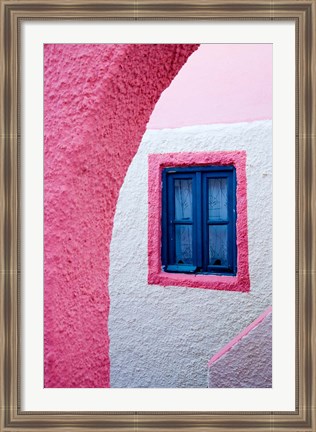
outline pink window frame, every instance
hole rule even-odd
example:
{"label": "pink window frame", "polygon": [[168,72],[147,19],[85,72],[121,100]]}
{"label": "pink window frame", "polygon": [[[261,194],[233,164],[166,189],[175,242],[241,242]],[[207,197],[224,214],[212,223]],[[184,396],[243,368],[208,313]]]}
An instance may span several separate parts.
{"label": "pink window frame", "polygon": [[[206,152],[151,154],[148,158],[148,283],[163,286],[173,286],[232,291],[250,292],[250,284],[248,258],[248,229],[247,204],[246,151],[219,151],[217,152]],[[201,166],[202,165],[218,165],[222,166],[233,165],[236,169],[237,188],[236,193],[237,216],[236,229],[237,255],[237,272],[236,276],[200,275],[173,273],[162,272],[161,253],[161,228],[162,194],[161,186],[162,182],[162,170],[167,167]]]}

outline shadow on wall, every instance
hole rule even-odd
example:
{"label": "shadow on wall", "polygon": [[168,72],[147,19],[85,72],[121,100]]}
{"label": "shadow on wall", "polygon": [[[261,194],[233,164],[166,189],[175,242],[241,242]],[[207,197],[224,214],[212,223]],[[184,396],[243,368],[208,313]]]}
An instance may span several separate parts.
{"label": "shadow on wall", "polygon": [[[272,278],[272,44],[211,44],[203,45],[191,56],[156,104],[140,146],[128,170],[121,189],[117,205],[111,244],[109,286],[111,302],[109,321],[111,372],[111,388],[207,388],[207,360],[254,320],[271,302]],[[205,282],[193,283],[192,279],[204,277],[200,275],[181,275],[182,283],[176,273],[168,273],[168,281],[161,286],[158,279],[147,281],[151,270],[148,266],[156,253],[155,268],[156,274],[161,272],[160,202],[162,189],[156,170],[154,181],[148,171],[148,162],[151,158],[177,155],[167,160],[172,168],[177,157],[185,152],[194,155],[189,164],[196,164],[195,155],[242,151],[246,156],[246,192],[237,197],[237,206],[242,203],[247,209],[250,289],[237,285],[235,291],[221,291],[214,289],[199,289],[196,285],[205,288]],[[156,190],[149,206],[151,188]],[[230,277],[220,275],[221,282]],[[236,181],[240,188],[240,174]],[[152,225],[153,214],[158,215]],[[237,220],[242,220],[240,211]]]}
{"label": "shadow on wall", "polygon": [[269,308],[214,356],[210,360],[208,366],[208,379],[209,387],[214,388],[272,388],[272,307]]}
{"label": "shadow on wall", "polygon": [[[126,175],[120,194],[116,210],[111,246],[109,287],[111,302],[109,322],[111,369],[111,388],[207,388],[207,361],[248,325],[256,319],[261,312],[271,304],[272,278],[271,266],[272,222],[272,121],[260,121],[247,123],[195,126],[182,128],[147,131]],[[148,284],[148,168],[148,159],[153,155],[188,152],[205,153],[238,150],[247,151],[247,185],[250,292],[245,292],[192,288],[181,286],[164,286]]]}

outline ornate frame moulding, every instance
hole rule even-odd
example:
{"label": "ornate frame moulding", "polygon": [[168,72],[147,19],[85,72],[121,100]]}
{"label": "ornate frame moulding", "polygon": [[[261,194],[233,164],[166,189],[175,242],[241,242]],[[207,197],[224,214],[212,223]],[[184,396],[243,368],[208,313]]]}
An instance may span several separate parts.
{"label": "ornate frame moulding", "polygon": [[[316,430],[315,344],[311,342],[316,339],[315,328],[315,256],[312,245],[316,245],[315,211],[311,203],[316,203],[316,195],[312,172],[316,164],[315,138],[316,134],[316,73],[315,69],[316,31],[316,0],[276,0],[272,2],[264,0],[208,0],[200,2],[182,0],[168,1],[116,1],[98,0],[94,2],[75,0],[60,2],[48,0],[35,2],[31,0],[11,1],[0,0],[1,8],[1,57],[3,66],[0,70],[1,113],[0,117],[1,161],[0,193],[1,199],[0,221],[2,234],[0,238],[1,249],[0,330],[0,393],[1,405],[0,431],[6,432],[38,430],[53,431],[60,430],[99,431],[174,431],[230,431],[283,431],[304,432]],[[20,66],[19,50],[20,40],[19,24],[24,20],[34,19],[43,20],[56,19],[140,20],[175,19],[259,21],[263,20],[281,22],[288,20],[294,21],[296,30],[296,403],[294,412],[95,412],[25,412],[21,410],[20,381],[21,352],[20,347],[21,330],[20,325],[20,193],[20,96],[19,92]]]}

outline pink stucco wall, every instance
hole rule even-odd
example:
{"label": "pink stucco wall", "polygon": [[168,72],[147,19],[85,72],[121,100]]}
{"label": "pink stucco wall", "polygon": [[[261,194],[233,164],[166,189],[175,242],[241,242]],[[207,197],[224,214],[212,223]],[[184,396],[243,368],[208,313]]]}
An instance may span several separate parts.
{"label": "pink stucco wall", "polygon": [[45,120],[44,159],[44,277],[45,387],[109,387],[109,371],[110,363],[108,351],[109,339],[107,328],[109,305],[108,285],[109,263],[109,250],[114,214],[119,191],[127,169],[138,147],[153,108],[162,91],[166,88],[197,45],[85,45],[47,44],[44,51],[45,81],[44,112]]}
{"label": "pink stucco wall", "polygon": [[203,44],[189,59],[185,66],[181,70],[170,87],[163,92],[152,114],[147,127],[151,129],[173,128],[192,125],[240,122],[268,119],[272,119],[272,44]]}

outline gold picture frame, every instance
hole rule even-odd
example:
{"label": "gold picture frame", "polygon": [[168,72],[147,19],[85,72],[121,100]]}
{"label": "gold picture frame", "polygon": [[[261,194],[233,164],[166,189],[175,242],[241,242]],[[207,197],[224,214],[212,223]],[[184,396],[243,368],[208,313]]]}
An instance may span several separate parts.
{"label": "gold picture frame", "polygon": [[[194,2],[184,0],[138,1],[121,0],[113,2],[106,0],[97,0],[93,2],[78,0],[59,1],[55,0],[0,0],[1,10],[1,58],[0,81],[1,109],[0,113],[1,163],[0,193],[1,201],[0,219],[1,227],[0,245],[1,273],[0,308],[0,431],[6,432],[39,430],[52,431],[113,431],[224,431],[287,431],[304,432],[316,430],[315,316],[316,312],[315,295],[315,277],[316,273],[314,249],[316,244],[315,215],[316,189],[313,171],[316,163],[316,0],[209,0]],[[19,148],[20,137],[19,94],[20,65],[19,60],[20,39],[19,27],[22,20],[38,19],[46,20],[55,19],[123,19],[127,20],[174,19],[244,20],[294,21],[296,36],[296,301],[296,399],[294,412],[70,412],[26,412],[21,410],[20,397],[20,269],[19,261],[20,239],[20,202],[19,187],[20,171]]]}

